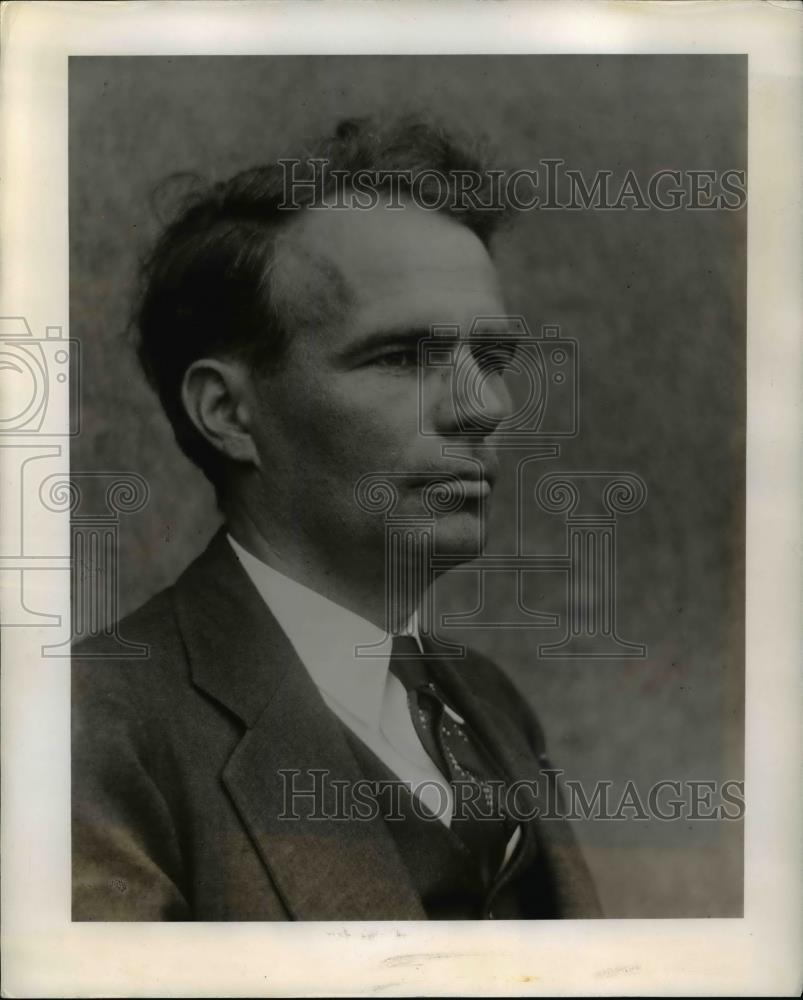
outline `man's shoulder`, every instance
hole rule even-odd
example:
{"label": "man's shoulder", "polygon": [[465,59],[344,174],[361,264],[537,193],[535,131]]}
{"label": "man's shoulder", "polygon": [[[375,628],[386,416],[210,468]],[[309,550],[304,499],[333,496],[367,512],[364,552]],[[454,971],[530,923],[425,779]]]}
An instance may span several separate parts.
{"label": "man's shoulder", "polygon": [[112,627],[81,639],[73,646],[72,657],[77,660],[108,659],[130,660],[150,657],[151,650],[161,651],[170,646],[178,634],[178,630],[173,601],[175,585],[170,585],[157,593],[136,609],[117,621]]}
{"label": "man's shoulder", "polygon": [[173,606],[174,586],[169,586],[152,597],[136,610],[119,620],[114,627],[76,642],[72,650],[72,695],[74,711],[92,703],[118,704],[127,711],[134,711],[137,704],[161,700],[160,694],[172,687],[187,685],[188,666]]}
{"label": "man's shoulder", "polygon": [[184,584],[208,559],[215,537],[204,552],[194,558],[183,570],[174,582],[156,593],[137,608],[108,627],[75,643],[72,650],[73,664],[86,665],[101,662],[114,662],[123,667],[146,663],[168,664],[178,660],[185,661],[186,657],[182,639],[182,630],[177,607],[178,595]]}

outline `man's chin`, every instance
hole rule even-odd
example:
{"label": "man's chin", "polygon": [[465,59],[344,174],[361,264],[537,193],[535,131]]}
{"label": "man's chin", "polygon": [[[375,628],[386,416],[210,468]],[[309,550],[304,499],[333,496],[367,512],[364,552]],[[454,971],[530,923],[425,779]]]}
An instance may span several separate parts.
{"label": "man's chin", "polygon": [[485,545],[487,530],[486,519],[476,511],[460,511],[444,515],[437,519],[434,530],[434,556],[451,557],[465,562],[481,555]]}

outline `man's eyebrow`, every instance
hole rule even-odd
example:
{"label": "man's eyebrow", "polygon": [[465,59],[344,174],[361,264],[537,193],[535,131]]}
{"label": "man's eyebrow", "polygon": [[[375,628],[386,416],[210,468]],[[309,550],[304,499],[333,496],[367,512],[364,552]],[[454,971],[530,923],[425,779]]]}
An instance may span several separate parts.
{"label": "man's eyebrow", "polygon": [[470,335],[489,338],[498,337],[509,337],[519,335],[519,327],[513,320],[495,318],[480,319],[477,321],[475,327],[470,331]]}
{"label": "man's eyebrow", "polygon": [[[406,324],[397,326],[385,327],[369,332],[344,349],[343,356],[348,358],[369,352],[379,347],[402,343],[416,343],[421,340],[433,337],[432,327]],[[453,336],[445,336],[438,335],[438,340],[448,341],[458,339],[459,335],[456,330]]]}
{"label": "man's eyebrow", "polygon": [[468,331],[465,338],[461,338],[461,332],[459,324],[435,324],[426,326],[407,323],[394,326],[389,326],[367,332],[356,341],[348,345],[339,354],[339,359],[348,362],[379,348],[405,343],[411,345],[427,338],[437,344],[450,345],[462,339],[470,340],[472,332],[475,337],[494,339],[498,336],[503,340],[515,332],[515,327],[511,324],[504,324],[500,327],[492,328],[480,323],[478,330]]}

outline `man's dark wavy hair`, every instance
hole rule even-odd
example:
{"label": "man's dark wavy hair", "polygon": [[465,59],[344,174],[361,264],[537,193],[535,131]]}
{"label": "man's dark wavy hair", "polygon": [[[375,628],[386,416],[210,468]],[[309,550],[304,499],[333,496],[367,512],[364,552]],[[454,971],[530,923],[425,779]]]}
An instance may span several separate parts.
{"label": "man's dark wavy hair", "polygon": [[[278,234],[294,220],[296,210],[279,207],[287,202],[286,170],[279,162],[245,170],[229,180],[198,186],[183,200],[141,266],[139,294],[133,317],[137,354],[145,374],[159,398],[183,452],[206,474],[220,495],[224,471],[222,458],[199,434],[184,410],[181,398],[182,377],[193,361],[203,357],[238,357],[264,373],[279,365],[293,322],[274,293],[271,277]],[[443,209],[476,234],[487,247],[505,212],[504,206],[491,209],[476,206],[490,203],[489,157],[481,142],[460,139],[440,127],[407,115],[391,123],[368,118],[343,120],[331,136],[297,159],[293,177],[312,176],[312,160],[328,160],[322,188],[295,188],[293,201],[301,211],[314,206],[321,193],[331,201],[334,171],[343,179],[357,172],[403,171],[412,175],[436,172],[450,180],[467,172],[480,179],[471,199],[461,198],[461,191],[453,187]],[[427,195],[430,183],[422,176],[420,190],[425,205],[438,202]],[[400,184],[401,194],[409,193],[410,185]]]}

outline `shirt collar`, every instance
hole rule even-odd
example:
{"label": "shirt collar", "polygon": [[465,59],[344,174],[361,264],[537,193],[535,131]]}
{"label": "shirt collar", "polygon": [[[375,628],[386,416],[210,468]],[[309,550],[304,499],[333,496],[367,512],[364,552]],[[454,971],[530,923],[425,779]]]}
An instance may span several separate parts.
{"label": "shirt collar", "polygon": [[[377,626],[289,577],[260,560],[244,548],[229,534],[228,539],[245,570],[291,643],[318,688],[338,704],[374,730],[378,729],[388,671],[391,641]],[[419,643],[417,612],[402,633],[414,636]]]}

